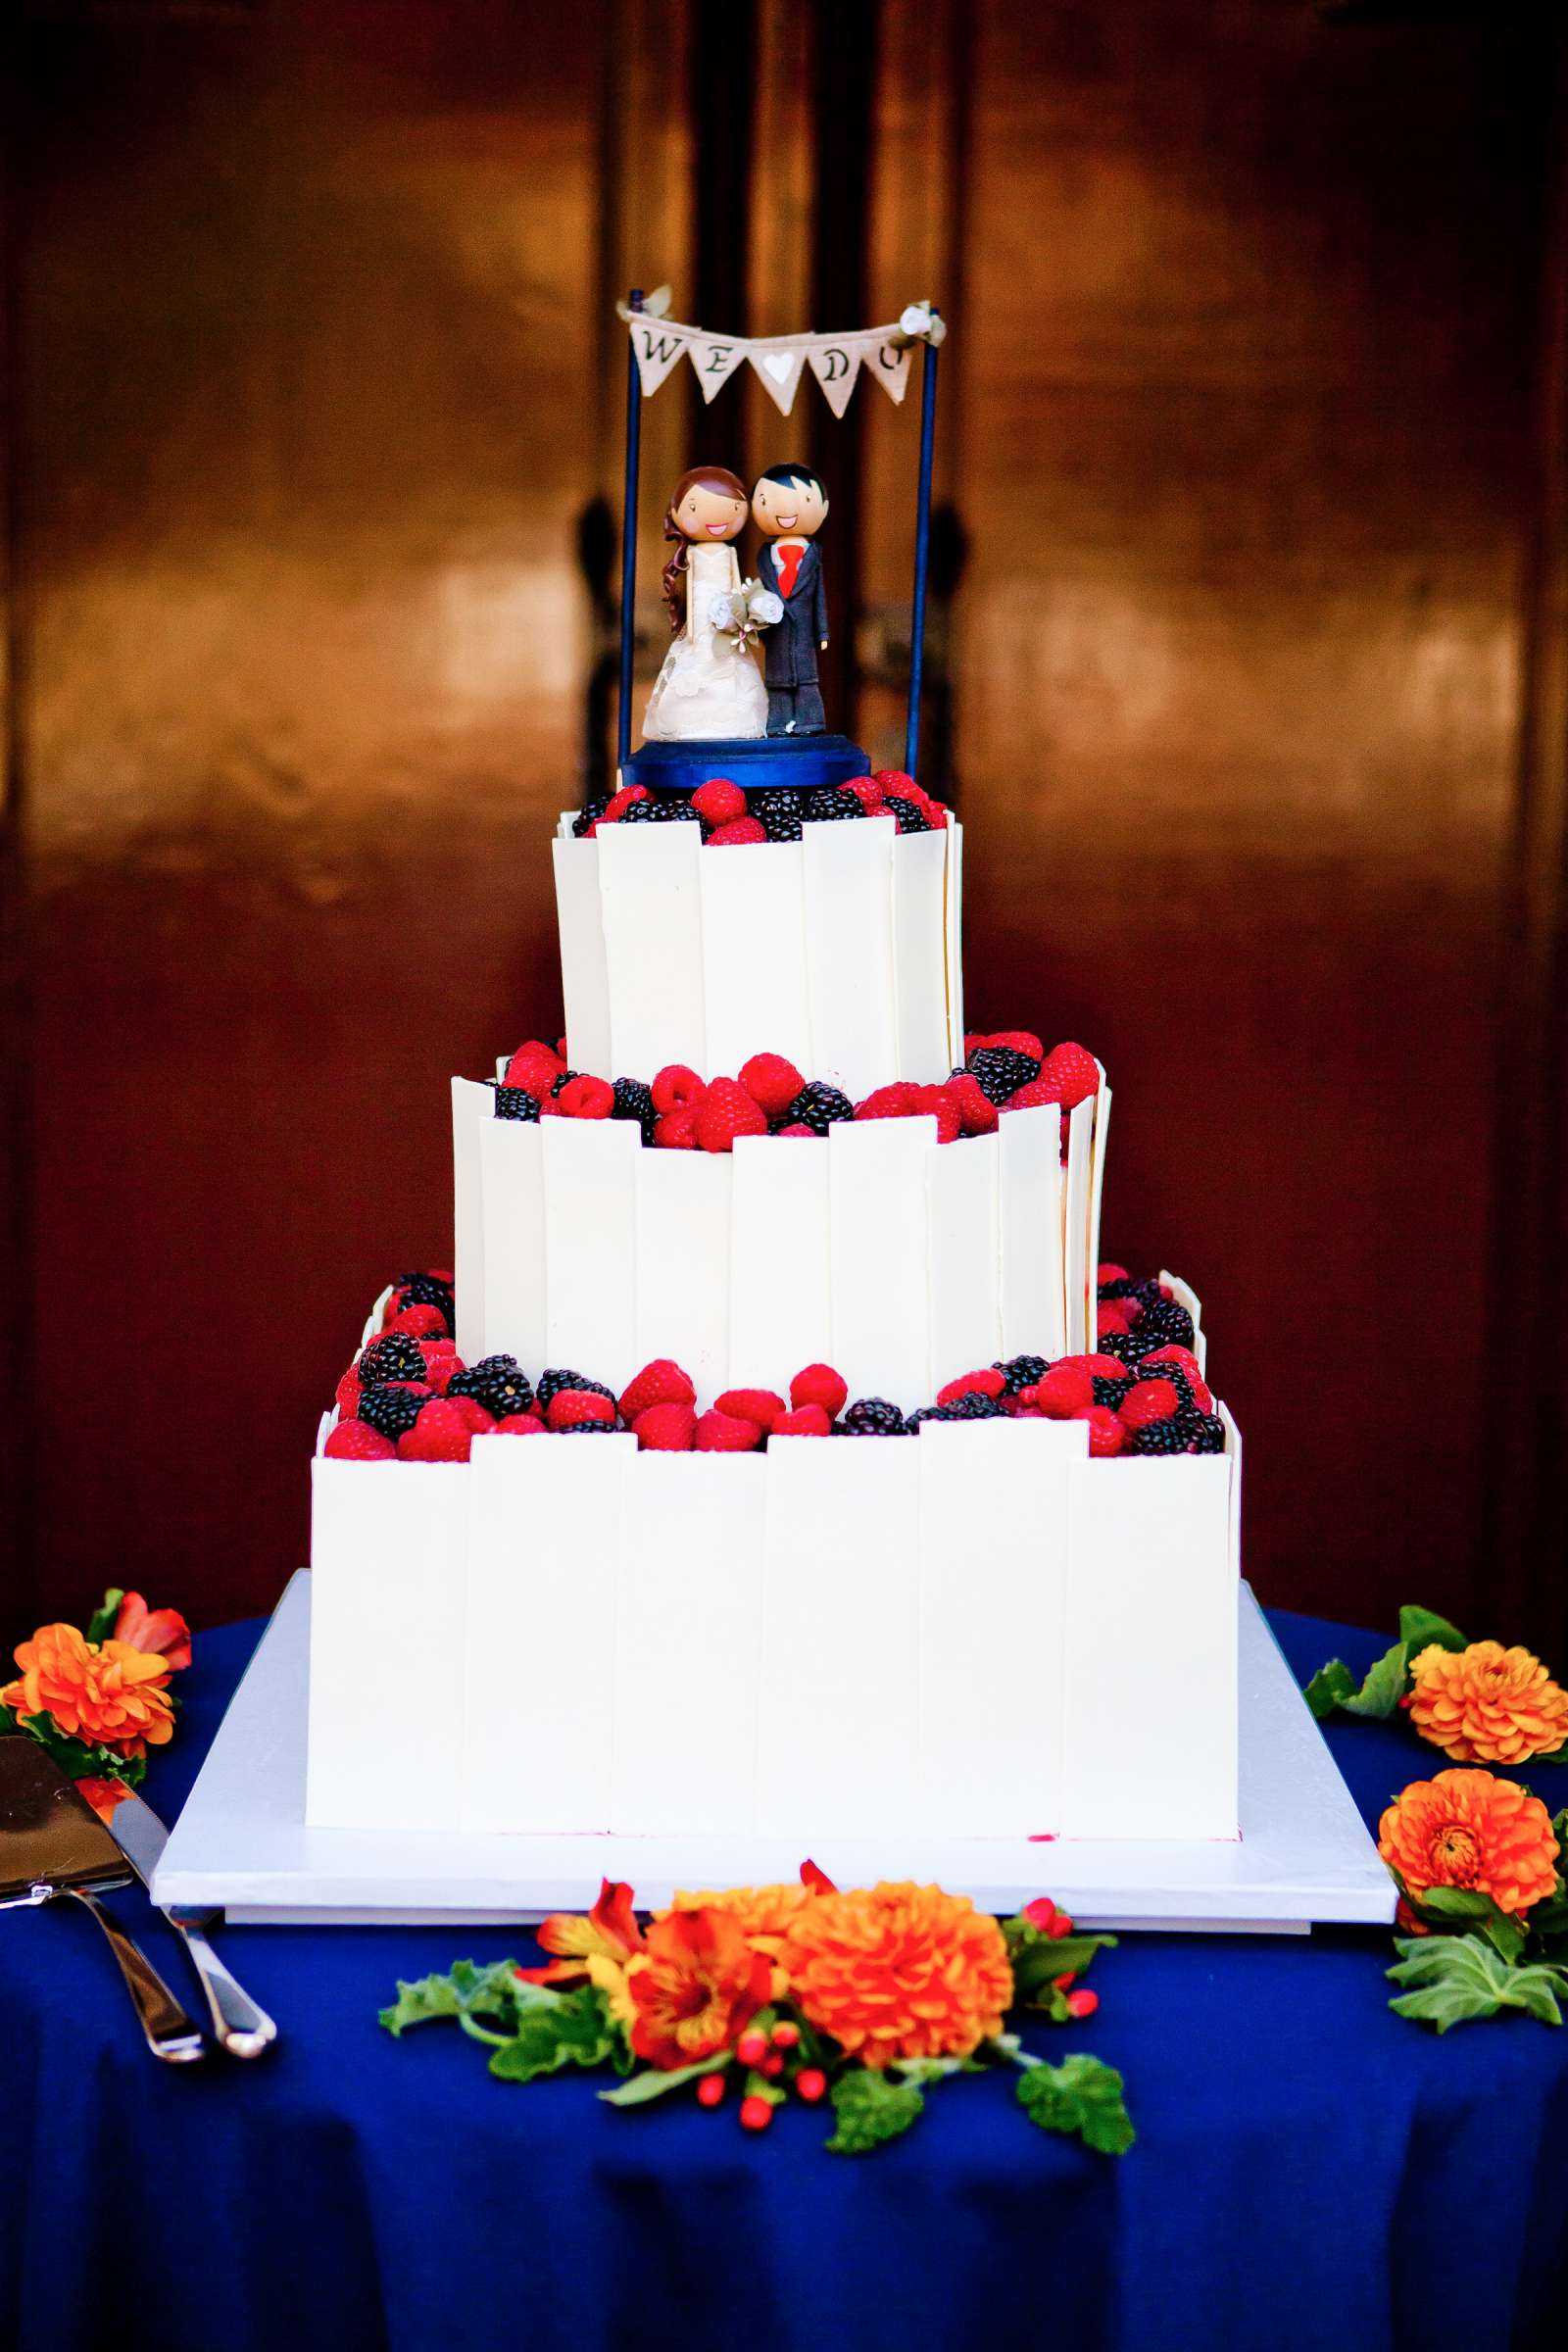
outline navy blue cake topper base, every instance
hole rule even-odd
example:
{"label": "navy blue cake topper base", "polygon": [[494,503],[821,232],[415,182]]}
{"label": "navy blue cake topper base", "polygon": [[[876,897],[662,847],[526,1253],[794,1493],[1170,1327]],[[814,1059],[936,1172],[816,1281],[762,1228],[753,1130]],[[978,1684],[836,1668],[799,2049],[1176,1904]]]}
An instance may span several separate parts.
{"label": "navy blue cake topper base", "polygon": [[802,737],[770,737],[644,743],[625,760],[620,780],[623,785],[639,784],[657,793],[690,794],[710,778],[727,777],[749,794],[777,788],[805,792],[840,785],[869,772],[868,754],[842,735],[825,733]]}

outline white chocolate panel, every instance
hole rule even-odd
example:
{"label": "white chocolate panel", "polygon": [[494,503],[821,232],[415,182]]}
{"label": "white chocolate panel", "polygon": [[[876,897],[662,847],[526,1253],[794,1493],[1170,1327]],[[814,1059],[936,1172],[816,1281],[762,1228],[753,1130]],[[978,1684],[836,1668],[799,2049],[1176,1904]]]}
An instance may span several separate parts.
{"label": "white chocolate panel", "polygon": [[730,1280],[729,1385],[766,1386],[787,1396],[790,1378],[809,1363],[827,1360],[832,1331],[829,1152],[815,1143],[757,1137],[738,1139],[734,1147]]}
{"label": "white chocolate panel", "polygon": [[838,1085],[854,1101],[904,1073],[900,1065],[893,874],[899,839],[894,819],[878,817],[862,821],[809,825],[804,835],[808,982],[812,1029],[812,1063],[805,1075]]}
{"label": "white chocolate panel", "polygon": [[642,1149],[638,1127],[628,1121],[583,1121],[558,1117],[541,1122],[546,1228],[546,1358],[551,1365],[574,1369],[620,1390],[638,1368],[636,1309],[637,1274],[636,1163]]}
{"label": "white chocolate panel", "polygon": [[[710,1396],[728,1385],[732,1163],[730,1155],[642,1149],[632,1158],[636,1202],[635,1308],[636,1326],[632,1372],[659,1356],[671,1357],[687,1371],[703,1396]],[[575,1368],[591,1373],[589,1364],[571,1359]]]}
{"label": "white chocolate panel", "polygon": [[573,839],[568,835],[552,843],[556,886],[565,1025],[575,1068],[608,1077],[623,1074],[612,1067],[612,1043],[605,926],[601,906],[597,842]]}
{"label": "white chocolate panel", "polygon": [[481,1150],[481,1127],[493,1120],[494,1097],[489,1085],[455,1077],[451,1080],[454,1151],[454,1272],[458,1303],[455,1338],[465,1361],[473,1362],[485,1353],[484,1329],[487,1290],[485,1274]]}
{"label": "white chocolate panel", "polygon": [[713,853],[700,868],[706,1005],[705,1020],[709,1073],[734,1074],[755,1052],[769,1051],[791,1059],[808,1076],[811,1075],[812,1029],[806,964],[805,843],[752,845],[740,854]]}
{"label": "white chocolate panel", "polygon": [[924,1152],[929,1335],[928,1397],[961,1373],[995,1364],[1003,1354],[1000,1202],[1001,1132]]}
{"label": "white chocolate panel", "polygon": [[999,1122],[1002,1354],[1009,1356],[1031,1351],[1054,1357],[1067,1351],[1063,1237],[1063,1180],[1060,1153],[1060,1111],[1053,1104],[1007,1112]]}
{"label": "white chocolate panel", "polygon": [[[513,1353],[520,1363],[541,1370],[549,1360],[544,1143],[546,1128],[564,1121],[526,1123],[490,1117],[480,1127],[484,1246],[483,1354]],[[459,1346],[466,1361],[476,1360]]]}
{"label": "white chocolate panel", "polygon": [[925,1400],[930,1357],[930,1317],[925,1162],[932,1152],[962,1152],[962,1143],[938,1147],[934,1117],[835,1123],[825,1140],[829,1163],[831,1347],[826,1356],[848,1382],[851,1398],[878,1396],[910,1410]]}
{"label": "white chocolate panel", "polygon": [[[700,827],[694,823],[606,827],[589,845],[597,855],[609,1003],[610,1061],[600,1069],[583,1058],[573,1065],[605,1078],[627,1076],[649,1082],[666,1064],[680,1060],[708,1074],[700,871],[702,848]],[[574,1055],[577,1048],[568,1026],[568,1044]]]}

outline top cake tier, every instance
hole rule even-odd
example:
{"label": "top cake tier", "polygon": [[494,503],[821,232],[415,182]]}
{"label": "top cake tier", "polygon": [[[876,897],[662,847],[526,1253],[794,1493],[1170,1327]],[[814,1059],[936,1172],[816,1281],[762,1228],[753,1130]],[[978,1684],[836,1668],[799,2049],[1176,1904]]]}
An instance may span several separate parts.
{"label": "top cake tier", "polygon": [[940,1082],[964,1057],[960,953],[961,827],[901,835],[891,815],[851,823],[808,823],[800,841],[706,847],[695,824],[602,826],[592,838],[574,839],[566,814],[554,853],[568,1059],[576,1070],[648,1077],[668,1063],[685,1063],[706,1078],[735,1072],[756,1052],[775,1052],[857,1100],[892,1081]]}

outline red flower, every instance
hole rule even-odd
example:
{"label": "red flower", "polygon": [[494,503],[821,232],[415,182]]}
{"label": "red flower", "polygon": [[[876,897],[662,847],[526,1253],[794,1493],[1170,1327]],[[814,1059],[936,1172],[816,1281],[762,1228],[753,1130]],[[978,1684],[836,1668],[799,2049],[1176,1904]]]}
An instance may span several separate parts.
{"label": "red flower", "polygon": [[171,1672],[189,1667],[192,1655],[189,1626],[177,1611],[166,1608],[150,1612],[141,1593],[127,1591],[122,1594],[111,1637],[148,1655],[163,1655]]}
{"label": "red flower", "polygon": [[766,1955],[753,1950],[735,1917],[714,1909],[668,1912],[651,1928],[643,1948],[627,1966],[626,1983],[633,2011],[630,2038],[634,2054],[657,2067],[667,2070],[695,2063],[730,2047],[769,1996],[772,1973]]}

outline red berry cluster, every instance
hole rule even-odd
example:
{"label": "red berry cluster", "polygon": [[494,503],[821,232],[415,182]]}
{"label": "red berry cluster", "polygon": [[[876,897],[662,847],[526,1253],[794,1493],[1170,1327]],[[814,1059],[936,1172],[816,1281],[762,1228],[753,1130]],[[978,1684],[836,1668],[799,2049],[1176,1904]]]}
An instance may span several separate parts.
{"label": "red berry cluster", "polygon": [[[857,813],[830,806],[838,794],[851,796],[864,816],[883,815],[894,818],[900,832],[943,830],[950,821],[951,811],[905,772],[886,769],[796,797],[800,818],[807,822]],[[701,822],[703,841],[709,846],[742,846],[768,842],[770,832],[758,815],[749,811],[747,793],[731,779],[714,776],[692,793],[689,805]],[[601,826],[625,821],[632,808],[657,800],[645,785],[633,784],[620,787],[602,807],[595,803],[573,828],[579,838],[595,836]]]}
{"label": "red berry cluster", "polygon": [[[1040,1932],[1054,1940],[1062,1940],[1074,1934],[1074,1921],[1048,1896],[1040,1896],[1025,1905],[1021,1916]],[[1085,2020],[1096,2012],[1100,2004],[1098,1993],[1089,1987],[1073,1988],[1076,1971],[1066,1971],[1052,1980],[1052,1990],[1061,1996],[1066,2015],[1074,2020]]]}
{"label": "red berry cluster", "polygon": [[813,2063],[802,2064],[805,2048],[801,2026],[784,2017],[769,2026],[755,2024],[740,2034],[732,2051],[697,2082],[695,2092],[698,2103],[709,2110],[718,2107],[726,2097],[729,2071],[735,2064],[746,2070],[747,2083],[737,2117],[743,2128],[756,2132],[769,2126],[775,2105],[782,2104],[790,2087],[807,2104],[818,2104],[829,2087],[824,2070]]}

